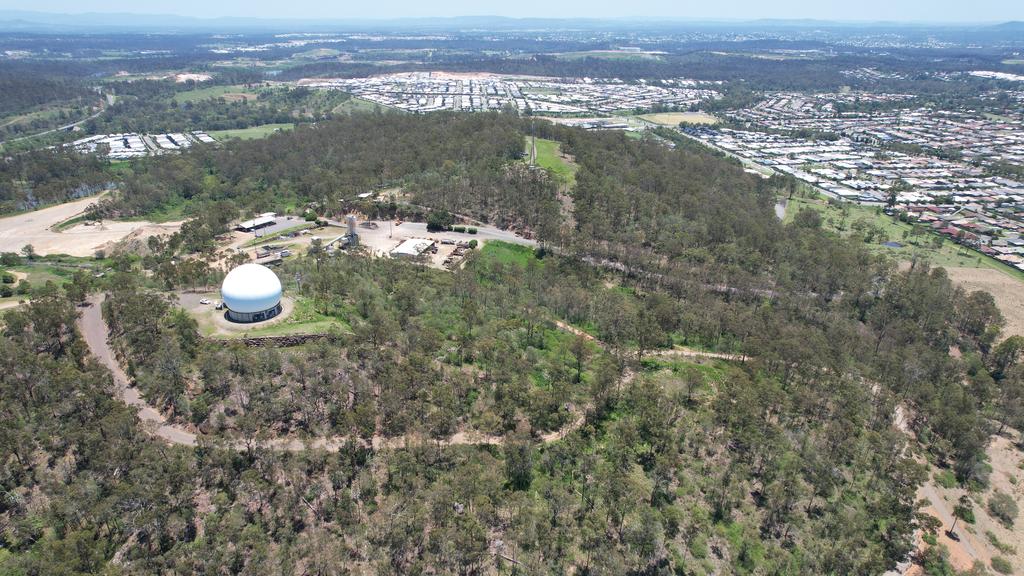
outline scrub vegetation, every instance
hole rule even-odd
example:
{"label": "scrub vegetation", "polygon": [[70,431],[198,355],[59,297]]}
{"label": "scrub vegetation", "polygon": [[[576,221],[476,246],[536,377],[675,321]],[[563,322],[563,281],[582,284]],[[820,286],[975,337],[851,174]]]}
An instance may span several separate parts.
{"label": "scrub vegetation", "polygon": [[[118,192],[97,213],[138,216],[180,205],[192,218],[173,236],[149,240],[145,257],[118,256],[103,277],[33,286],[31,303],[5,313],[0,338],[0,411],[3,427],[3,570],[14,574],[210,572],[226,568],[238,573],[801,574],[881,574],[912,552],[915,530],[934,528],[918,513],[917,489],[929,476],[920,456],[950,471],[944,482],[971,488],[988,484],[985,445],[1000,425],[1020,427],[1024,382],[1020,338],[997,340],[1003,320],[989,294],[964,292],[924,259],[901,271],[887,255],[807,209],[780,223],[771,209],[786,182],[747,175],[738,164],[703,150],[537,123],[538,136],[556,143],[577,162],[569,225],[562,217],[555,175],[527,168],[520,158],[529,124],[511,114],[353,115],[255,139],[140,161],[118,176]],[[419,210],[441,209],[518,229],[539,239],[537,249],[490,242],[452,273],[353,252],[298,255],[278,270],[305,311],[347,326],[318,340],[247,348],[241,341],[208,341],[193,318],[170,302],[174,291],[218,281],[220,267],[245,258],[221,253],[218,238],[238,216],[273,209],[280,197],[328,216],[348,211],[333,199],[399,184]],[[77,305],[97,290],[108,294],[103,311],[118,358],[150,406],[199,437],[199,447],[161,444],[139,427],[130,409],[112,397],[110,373],[92,358],[76,326]],[[333,438],[333,449],[280,450],[273,441]],[[893,426],[897,406],[912,412],[909,437]],[[998,497],[987,504],[1009,523],[1017,511]],[[386,215],[402,209],[396,203],[365,203],[358,208]],[[949,569],[941,551],[934,548],[927,566]]]}

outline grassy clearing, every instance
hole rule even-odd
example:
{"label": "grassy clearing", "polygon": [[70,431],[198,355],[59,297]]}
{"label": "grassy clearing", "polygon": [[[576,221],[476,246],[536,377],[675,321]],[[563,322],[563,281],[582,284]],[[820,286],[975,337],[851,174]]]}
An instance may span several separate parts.
{"label": "grassy clearing", "polygon": [[691,124],[715,124],[719,122],[718,118],[710,114],[702,112],[670,112],[668,113],[656,113],[640,115],[639,117],[645,120],[664,126],[674,127],[679,125],[683,121]]}
{"label": "grassy clearing", "polygon": [[292,59],[316,59],[338,57],[341,53],[339,50],[327,48],[316,48],[303,52],[296,53],[292,55]]}
{"label": "grassy clearing", "polygon": [[[17,281],[9,285],[13,290],[23,278],[33,287],[44,286],[48,281],[60,286],[70,281],[74,269],[51,265],[41,261],[33,262],[11,267],[5,270],[15,274]],[[6,305],[13,302],[22,302],[30,297],[26,294],[15,294],[9,297],[0,298],[0,305]],[[6,271],[0,268],[0,272]]]}
{"label": "grassy clearing", "polygon": [[559,59],[572,61],[590,58],[602,59],[620,61],[658,61],[663,59],[661,55],[641,52],[622,51],[610,50],[596,50],[594,51],[584,51],[557,53],[551,55]]}
{"label": "grassy clearing", "polygon": [[[10,116],[0,119],[0,128],[18,124],[27,124],[35,120],[57,120],[63,112],[73,116],[75,109],[68,106],[55,106],[21,114]],[[81,118],[75,118],[70,116],[63,121],[71,122]]]}
{"label": "grassy clearing", "polygon": [[226,340],[247,337],[262,337],[307,334],[322,334],[334,331],[346,333],[351,331],[350,327],[344,320],[323,314],[316,310],[314,302],[310,299],[302,296],[293,296],[294,308],[288,317],[262,327],[230,334],[226,334],[218,330],[211,316],[205,313],[193,316],[198,320],[200,334],[208,337]]}
{"label": "grassy clearing", "polygon": [[1001,61],[1005,65],[1024,65],[1024,59],[1009,59]]}
{"label": "grassy clearing", "polygon": [[261,125],[248,128],[214,131],[208,133],[215,138],[224,140],[231,139],[239,139],[243,140],[263,138],[280,130],[292,129],[295,125],[291,123],[278,123]]}
{"label": "grassy clearing", "polygon": [[[561,155],[561,146],[559,142],[552,140],[537,138],[536,142],[537,154],[536,161],[538,165],[552,173],[557,178],[571,187],[575,185],[575,174],[579,166],[565,158]],[[528,157],[531,152],[531,139],[527,137],[525,145]]]}
{"label": "grassy clearing", "polygon": [[[787,206],[784,223],[790,222],[803,207],[821,212],[825,228],[845,238],[857,233],[852,226],[859,221],[863,221],[882,230],[882,236],[869,245],[871,250],[888,255],[900,261],[909,261],[915,257],[929,260],[933,265],[946,267],[987,268],[1000,271],[1018,280],[1024,281],[1024,273],[973,250],[944,239],[939,247],[933,244],[937,236],[929,231],[913,236],[914,226],[893,219],[883,213],[880,208],[863,206],[852,203],[831,204],[821,198],[806,198],[794,197]],[[888,241],[898,242],[904,246],[892,248],[882,245]]]}
{"label": "grassy clearing", "polygon": [[174,99],[180,103],[187,103],[223,97],[228,100],[253,100],[259,97],[257,93],[240,85],[230,85],[228,86],[212,86],[179,93],[174,96]]}
{"label": "grassy clearing", "polygon": [[480,253],[480,259],[485,263],[499,263],[507,265],[513,264],[522,267],[526,267],[531,260],[535,260],[541,263],[537,258],[533,248],[526,246],[494,240],[486,243]]}
{"label": "grassy clearing", "polygon": [[331,112],[334,114],[372,113],[373,112],[382,110],[381,106],[375,103],[359,98],[353,97],[332,108]]}

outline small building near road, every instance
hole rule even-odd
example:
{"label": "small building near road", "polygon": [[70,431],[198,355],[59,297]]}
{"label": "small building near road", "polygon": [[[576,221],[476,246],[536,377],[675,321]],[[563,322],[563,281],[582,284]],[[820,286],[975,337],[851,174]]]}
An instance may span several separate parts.
{"label": "small building near road", "polygon": [[245,232],[249,232],[272,225],[276,223],[276,213],[268,212],[269,213],[264,213],[253,219],[244,221],[240,223],[236,226],[236,229]]}
{"label": "small building near road", "polygon": [[226,317],[233,322],[248,323],[264,321],[278,316],[282,310],[281,300],[282,286],[276,274],[268,268],[259,264],[246,263],[230,271],[224,279],[221,289],[222,301],[227,309]]}
{"label": "small building near road", "polygon": [[424,239],[408,239],[395,248],[391,250],[390,255],[394,258],[414,258],[429,251],[435,245],[435,241]]}

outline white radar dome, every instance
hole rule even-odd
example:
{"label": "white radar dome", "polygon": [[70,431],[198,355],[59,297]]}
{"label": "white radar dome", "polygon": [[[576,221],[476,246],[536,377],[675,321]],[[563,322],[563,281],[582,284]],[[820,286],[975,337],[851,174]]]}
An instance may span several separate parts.
{"label": "white radar dome", "polygon": [[262,265],[250,263],[240,266],[230,271],[225,278],[222,284],[221,293],[224,305],[231,312],[239,314],[254,314],[277,309],[280,303],[282,292],[282,287],[280,281],[274,272]]}

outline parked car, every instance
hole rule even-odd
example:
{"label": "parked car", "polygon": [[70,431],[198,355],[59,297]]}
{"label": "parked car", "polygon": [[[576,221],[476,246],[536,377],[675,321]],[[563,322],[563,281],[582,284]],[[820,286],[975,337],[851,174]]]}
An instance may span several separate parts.
{"label": "parked car", "polygon": [[200,300],[200,304],[205,305],[209,305],[211,302],[211,300],[204,298]]}
{"label": "parked car", "polygon": [[218,301],[215,302],[215,308],[216,310],[220,310],[223,309],[224,306],[222,302],[218,300]]}

